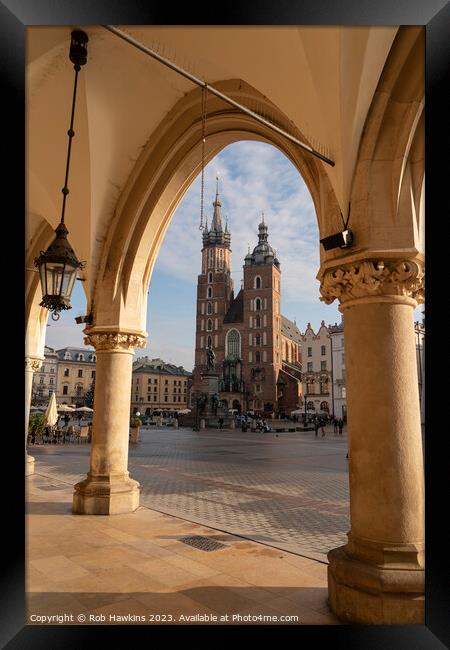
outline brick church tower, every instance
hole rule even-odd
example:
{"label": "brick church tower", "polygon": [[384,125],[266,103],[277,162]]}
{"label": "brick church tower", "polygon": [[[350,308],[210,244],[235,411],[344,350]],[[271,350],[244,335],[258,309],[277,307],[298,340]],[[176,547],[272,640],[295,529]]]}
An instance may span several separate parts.
{"label": "brick church tower", "polygon": [[268,228],[263,218],[258,227],[258,242],[254,249],[245,256],[243,271],[243,285],[235,298],[230,271],[231,265],[231,236],[226,225],[224,230],[222,225],[221,204],[217,186],[213,218],[210,229],[206,226],[203,233],[202,272],[198,277],[196,327],[195,360],[191,390],[191,397],[202,392],[201,373],[207,369],[207,348],[211,346],[215,354],[215,368],[219,375],[219,388],[220,398],[227,407],[242,412],[252,411],[266,416],[287,413],[298,407],[301,393],[301,375],[300,332],[295,324],[280,314],[281,292],[281,275],[280,264],[268,240]]}
{"label": "brick church tower", "polygon": [[248,406],[251,411],[272,411],[279,394],[277,383],[282,365],[282,346],[280,301],[281,279],[280,265],[268,240],[268,228],[264,221],[264,216],[258,227],[258,243],[251,254],[250,251],[245,258],[244,271],[243,319],[246,335],[242,340],[243,377],[247,391]]}
{"label": "brick church tower", "polygon": [[214,210],[211,226],[208,230],[207,223],[203,232],[202,265],[201,273],[198,277],[197,296],[195,359],[195,366],[193,375],[193,386],[194,390],[198,387],[200,379],[200,371],[206,369],[206,350],[210,344],[214,351],[216,368],[220,371],[225,357],[225,346],[223,330],[223,320],[234,297],[233,284],[230,273],[231,265],[231,235],[226,224],[223,230],[221,211],[222,204],[219,199],[218,178],[217,181],[216,197],[213,203]]}

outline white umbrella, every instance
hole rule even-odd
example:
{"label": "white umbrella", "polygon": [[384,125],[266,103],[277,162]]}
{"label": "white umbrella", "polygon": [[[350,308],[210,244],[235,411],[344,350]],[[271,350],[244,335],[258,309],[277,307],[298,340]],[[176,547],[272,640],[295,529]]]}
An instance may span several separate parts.
{"label": "white umbrella", "polygon": [[58,411],[62,411],[73,412],[74,410],[74,408],[65,404],[61,404],[57,406]]}
{"label": "white umbrella", "polygon": [[52,427],[56,424],[58,420],[58,416],[56,400],[55,394],[56,393],[52,392],[47,409],[45,413],[45,425]]}
{"label": "white umbrella", "polygon": [[183,409],[177,412],[180,414],[187,414],[191,412],[191,410],[189,409]]}
{"label": "white umbrella", "polygon": [[230,410],[229,408],[229,413],[233,413],[231,414],[238,412],[238,409],[232,408]]}
{"label": "white umbrella", "polygon": [[302,410],[299,409],[291,411],[291,415],[300,415],[304,413],[304,411]]}
{"label": "white umbrella", "polygon": [[82,407],[76,408],[75,407],[74,411],[81,412],[93,412],[93,409],[85,406]]}

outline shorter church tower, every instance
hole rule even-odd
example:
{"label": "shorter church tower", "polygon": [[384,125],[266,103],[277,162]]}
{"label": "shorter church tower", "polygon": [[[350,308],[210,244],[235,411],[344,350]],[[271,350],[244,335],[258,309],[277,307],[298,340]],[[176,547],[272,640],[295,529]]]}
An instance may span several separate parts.
{"label": "shorter church tower", "polygon": [[280,264],[268,240],[268,228],[263,216],[262,221],[258,227],[258,243],[252,252],[245,256],[243,294],[243,318],[246,334],[242,341],[243,369],[243,377],[247,391],[247,402],[249,410],[268,412],[275,409],[277,397],[277,382],[282,363],[281,318],[280,307],[281,275]]}

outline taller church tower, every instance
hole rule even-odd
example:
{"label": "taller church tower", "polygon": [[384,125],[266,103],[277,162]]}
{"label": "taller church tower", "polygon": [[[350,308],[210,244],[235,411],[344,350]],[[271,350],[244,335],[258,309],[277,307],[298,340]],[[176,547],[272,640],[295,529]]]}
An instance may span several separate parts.
{"label": "taller church tower", "polygon": [[231,275],[231,235],[226,224],[223,230],[221,210],[222,205],[219,196],[218,178],[217,180],[216,196],[213,205],[214,210],[211,228],[206,224],[203,234],[202,263],[201,273],[198,277],[197,295],[195,362],[193,384],[195,389],[200,379],[200,371],[206,369],[206,351],[210,344],[215,353],[215,363],[217,368],[221,369],[225,356],[225,344],[223,330],[223,320],[234,297]]}

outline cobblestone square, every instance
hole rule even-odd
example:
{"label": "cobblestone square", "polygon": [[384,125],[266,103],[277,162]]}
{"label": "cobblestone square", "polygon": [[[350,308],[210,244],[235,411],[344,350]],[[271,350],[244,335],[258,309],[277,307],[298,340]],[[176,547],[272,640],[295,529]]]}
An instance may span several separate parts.
{"label": "cobblestone square", "polygon": [[[335,435],[329,426],[325,437],[315,437],[313,432],[279,433],[243,433],[238,429],[228,431],[208,430],[196,432],[186,428],[141,428],[141,442],[129,445],[129,475],[140,482],[141,488],[140,505],[222,531],[324,562],[328,550],[346,543],[349,527],[349,511],[347,435]],[[85,478],[89,464],[90,444],[33,446],[29,450],[36,459],[36,474],[50,478],[60,486],[66,488]]]}

